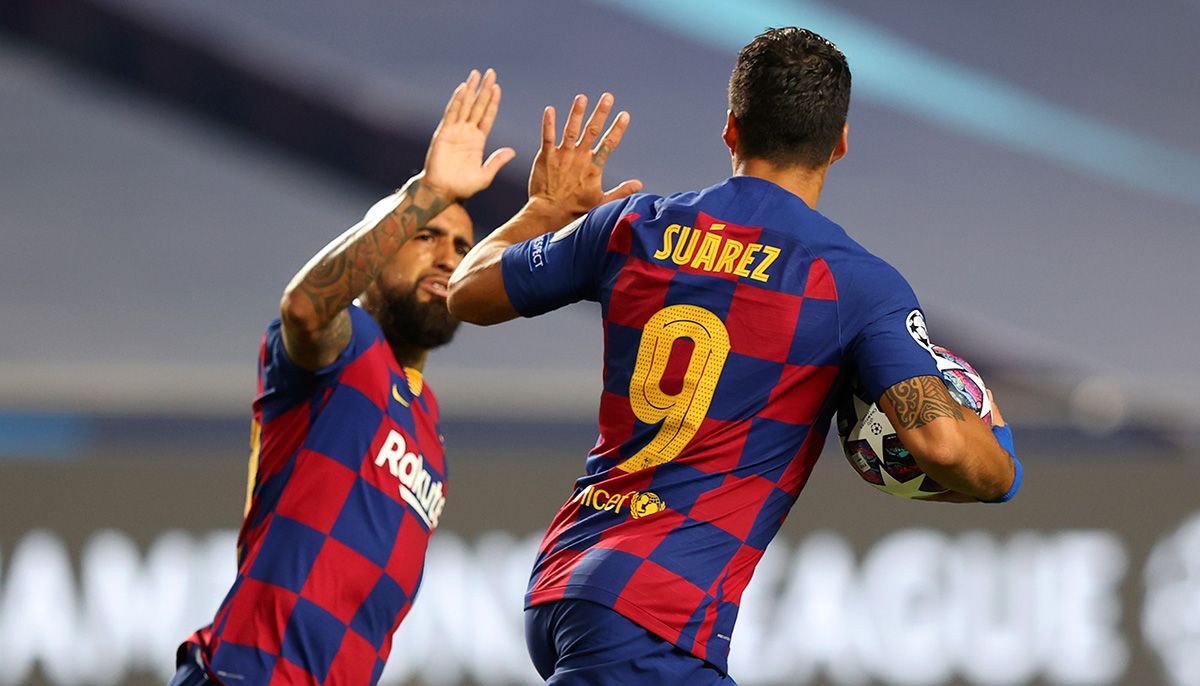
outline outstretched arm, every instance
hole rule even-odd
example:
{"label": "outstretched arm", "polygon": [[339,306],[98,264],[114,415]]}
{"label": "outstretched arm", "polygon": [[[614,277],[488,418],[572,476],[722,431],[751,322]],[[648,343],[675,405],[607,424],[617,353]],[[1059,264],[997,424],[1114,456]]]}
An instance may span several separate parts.
{"label": "outstretched arm", "polygon": [[613,105],[613,96],[605,92],[584,127],[583,116],[587,106],[587,96],[576,95],[564,129],[562,141],[556,145],[555,110],[549,106],[543,111],[542,142],[531,171],[528,201],[518,213],[477,245],[461,262],[450,280],[448,305],[453,316],[460,320],[483,325],[499,323],[518,316],[504,288],[501,259],[506,248],[564,226],[600,204],[626,197],[642,189],[641,181],[627,180],[606,193],[602,187],[603,169],[609,155],[618,147],[629,122],[629,113],[621,112],[601,138],[601,132]]}
{"label": "outstretched arm", "polygon": [[382,267],[411,236],[448,205],[471,196],[490,185],[500,168],[516,155],[510,147],[497,150],[484,162],[483,151],[499,107],[501,89],[491,68],[482,76],[475,70],[455,90],[429,145],[423,171],[408,181],[401,189],[374,205],[361,220],[315,255],[295,276],[285,290],[280,304],[284,345],[290,358],[302,368],[313,370],[332,364],[350,342],[351,332],[348,305],[377,278]]}
{"label": "outstretched arm", "polygon": [[[952,398],[942,379],[934,376],[918,376],[895,384],[885,391],[878,404],[897,431],[897,435],[924,473],[952,492],[930,499],[956,502],[997,501],[1009,493],[1017,478],[1015,458],[999,443],[997,435],[974,412],[967,411]],[[1002,435],[1008,431],[993,397],[993,424]]]}

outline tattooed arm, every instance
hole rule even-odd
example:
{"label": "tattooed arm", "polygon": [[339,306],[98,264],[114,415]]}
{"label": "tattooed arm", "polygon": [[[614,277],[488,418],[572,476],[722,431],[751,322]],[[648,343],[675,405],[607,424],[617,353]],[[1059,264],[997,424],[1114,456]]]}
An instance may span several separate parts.
{"label": "tattooed arm", "polygon": [[448,304],[453,315],[460,320],[486,325],[507,321],[517,315],[505,291],[500,258],[507,247],[560,228],[603,203],[627,197],[641,189],[641,181],[627,180],[606,193],[602,187],[602,174],[607,159],[619,144],[629,121],[627,112],[620,113],[601,138],[601,131],[613,105],[613,95],[604,92],[585,126],[582,122],[588,99],[581,94],[575,97],[564,128],[562,141],[558,145],[554,109],[548,106],[543,113],[541,146],[534,161],[529,183],[529,200],[515,216],[484,239],[464,258],[451,278]]}
{"label": "tattooed arm", "polygon": [[451,202],[449,198],[425,186],[420,178],[414,178],[402,189],[376,204],[363,219],[325,247],[295,276],[283,294],[281,309],[283,342],[290,358],[301,367],[314,370],[332,364],[351,340],[351,324],[347,306],[377,278],[381,267],[416,231]]}
{"label": "tattooed arm", "polygon": [[516,155],[512,148],[499,149],[483,162],[484,147],[498,110],[501,92],[493,69],[481,75],[475,70],[455,90],[429,145],[423,172],[412,178],[401,190],[377,203],[366,216],[319,252],[296,275],[285,290],[281,303],[283,342],[290,358],[304,369],[318,369],[333,363],[349,343],[351,334],[348,305],[377,278],[383,266],[413,234],[448,205],[468,197],[489,186],[500,168]]}
{"label": "tattooed arm", "polygon": [[[944,487],[956,493],[940,499],[962,501],[993,500],[1005,494],[1015,479],[1013,460],[999,444],[988,426],[972,412],[966,412],[950,395],[942,380],[933,376],[918,376],[893,385],[884,392],[879,404],[896,429],[899,438],[924,472]],[[997,426],[1004,426],[998,407],[994,410],[993,419]]]}

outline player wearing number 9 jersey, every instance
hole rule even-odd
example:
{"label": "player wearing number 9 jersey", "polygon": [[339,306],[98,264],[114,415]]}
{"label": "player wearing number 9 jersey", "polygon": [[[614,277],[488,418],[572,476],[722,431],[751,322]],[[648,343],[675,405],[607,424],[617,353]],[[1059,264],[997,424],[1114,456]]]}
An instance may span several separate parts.
{"label": "player wearing number 9 jersey", "polygon": [[[761,35],[741,52],[730,87],[731,110],[724,136],[733,157],[735,176],[706,189],[664,197],[640,194],[602,205],[555,232],[535,235],[557,219],[553,209],[583,205],[599,192],[598,170],[590,191],[552,180],[576,160],[602,165],[609,149],[574,144],[583,109],[578,100],[557,147],[551,118],[535,165],[527,207],[466,257],[451,281],[450,310],[464,321],[487,323],[540,314],[585,298],[601,303],[605,345],[598,441],[587,457],[586,472],[551,524],[537,556],[526,600],[528,643],[536,666],[549,683],[732,683],[725,670],[739,601],[758,561],[781,526],[821,452],[838,393],[852,369],[883,407],[923,468],[962,500],[1003,499],[1015,489],[1014,461],[978,418],[961,412],[946,391],[924,335],[914,333],[923,316],[912,289],[895,269],[863,248],[814,209],[828,168],[846,152],[845,118],[849,92],[849,70],[837,47],[806,30],[781,28]],[[604,117],[593,116],[581,140],[589,145]]]}

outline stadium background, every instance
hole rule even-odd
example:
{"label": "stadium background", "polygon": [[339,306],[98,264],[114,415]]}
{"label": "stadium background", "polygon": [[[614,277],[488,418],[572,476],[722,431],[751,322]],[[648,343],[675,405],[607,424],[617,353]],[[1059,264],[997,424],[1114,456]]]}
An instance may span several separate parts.
{"label": "stadium background", "polygon": [[[742,684],[1200,684],[1200,362],[1200,271],[1199,5],[1193,0],[972,3],[804,0],[534,2],[317,0],[7,0],[0,4],[0,506],[0,684],[163,684],[175,642],[211,614],[233,573],[233,531],[240,521],[255,347],[285,282],[310,255],[419,166],[425,143],[449,90],[471,67],[496,66],[506,90],[493,141],[521,152],[493,189],[470,204],[482,232],[520,205],[542,105],[566,106],[573,92],[611,90],[635,118],[609,169],[612,181],[637,175],[658,193],[710,184],[728,172],[720,140],[725,82],[737,48],[767,25],[805,24],[841,44],[855,72],[850,155],[835,167],[820,208],[908,275],[925,305],[933,337],[975,361],[1000,397],[1027,467],[1027,487],[1011,507],[951,507],[892,501],[858,481],[832,444],[750,589],[733,643],[731,669]],[[593,308],[584,304],[536,321],[470,330],[432,357],[426,376],[439,392],[454,480],[422,594],[400,633],[385,684],[533,684],[520,632],[520,598],[536,538],[565,496],[594,437],[593,410],[599,387],[599,332]]]}

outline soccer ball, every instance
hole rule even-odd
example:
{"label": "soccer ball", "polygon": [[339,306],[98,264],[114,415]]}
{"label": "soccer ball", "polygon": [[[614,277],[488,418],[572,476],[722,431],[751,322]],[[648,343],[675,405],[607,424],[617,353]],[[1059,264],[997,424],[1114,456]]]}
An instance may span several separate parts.
{"label": "soccer ball", "polygon": [[[886,493],[905,498],[919,498],[943,493],[946,489],[922,472],[909,452],[902,444],[888,418],[878,406],[863,397],[865,393],[855,379],[851,392],[846,394],[838,411],[838,431],[843,451],[851,467],[869,484]],[[962,358],[943,347],[932,345],[930,349],[951,395],[959,403],[977,414],[990,426],[992,407],[983,380],[975,369]]]}

